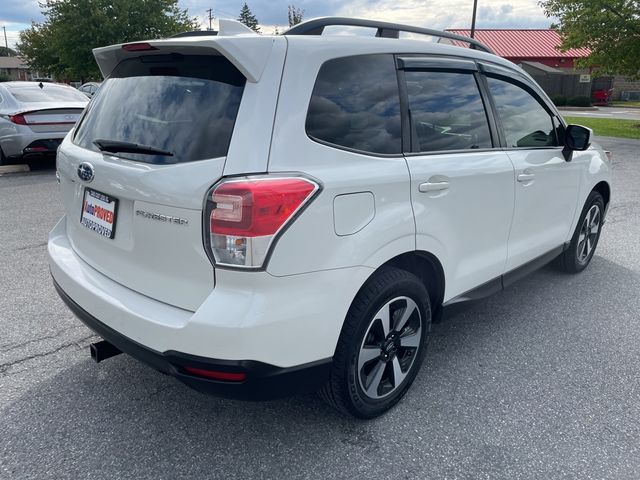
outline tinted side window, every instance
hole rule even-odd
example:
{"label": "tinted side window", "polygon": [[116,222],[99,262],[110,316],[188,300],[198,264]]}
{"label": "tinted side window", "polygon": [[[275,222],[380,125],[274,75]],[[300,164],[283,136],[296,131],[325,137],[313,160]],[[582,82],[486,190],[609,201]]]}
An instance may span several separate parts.
{"label": "tinted side window", "polygon": [[337,145],[367,152],[385,154],[394,154],[401,153],[401,133],[399,93],[394,58],[390,55],[367,55],[341,58],[328,61],[321,68],[315,84],[306,120],[306,130],[308,135],[315,139]]}
{"label": "tinted side window", "polygon": [[492,147],[490,131],[485,110],[475,78],[471,73],[416,71],[407,71],[406,78],[412,125],[412,135],[415,139],[414,143],[421,152],[466,149],[488,148]]}
{"label": "tinted side window", "polygon": [[496,106],[497,113],[502,125],[508,147],[524,147],[522,148],[553,146],[557,145],[552,118],[534,96],[524,89],[512,83],[495,78],[489,77],[488,84]]}

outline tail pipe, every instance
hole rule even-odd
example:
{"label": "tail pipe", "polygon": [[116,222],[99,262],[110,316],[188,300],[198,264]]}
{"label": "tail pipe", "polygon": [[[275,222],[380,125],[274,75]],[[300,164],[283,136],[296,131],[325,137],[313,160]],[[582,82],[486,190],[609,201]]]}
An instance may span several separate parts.
{"label": "tail pipe", "polygon": [[90,344],[90,351],[92,359],[97,363],[122,353],[119,349],[110,343],[104,340],[96,343]]}

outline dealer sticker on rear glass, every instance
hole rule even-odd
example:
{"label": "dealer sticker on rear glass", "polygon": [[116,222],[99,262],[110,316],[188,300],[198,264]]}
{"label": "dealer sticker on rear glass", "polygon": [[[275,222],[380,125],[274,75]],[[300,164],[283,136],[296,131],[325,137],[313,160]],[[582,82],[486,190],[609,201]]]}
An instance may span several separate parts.
{"label": "dealer sticker on rear glass", "polygon": [[117,203],[117,199],[111,197],[98,191],[86,188],[84,192],[84,196],[81,219],[81,224],[102,236],[109,238],[114,238],[115,232],[115,224]]}

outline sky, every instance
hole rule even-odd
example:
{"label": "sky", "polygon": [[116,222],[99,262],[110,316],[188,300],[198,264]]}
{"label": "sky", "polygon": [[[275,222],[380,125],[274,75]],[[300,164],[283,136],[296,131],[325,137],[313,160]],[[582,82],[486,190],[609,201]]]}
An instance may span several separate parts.
{"label": "sky", "polygon": [[[273,33],[275,26],[282,32],[287,27],[287,5],[292,4],[305,11],[304,18],[308,19],[321,16],[344,16],[396,22],[435,29],[456,28],[470,28],[473,0],[321,0],[247,0],[248,5],[259,21],[264,33]],[[551,22],[545,15],[537,0],[478,0],[478,10],[475,28],[548,28]],[[44,20],[38,5],[38,0],[0,0],[0,27],[6,26],[8,46],[13,47],[18,40],[19,31],[29,26],[32,21],[40,22]],[[208,23],[206,10],[212,7],[214,17],[236,18],[245,0],[179,0],[180,7],[188,9],[190,15],[198,18],[204,28]],[[4,38],[0,35],[0,43],[4,46]]]}

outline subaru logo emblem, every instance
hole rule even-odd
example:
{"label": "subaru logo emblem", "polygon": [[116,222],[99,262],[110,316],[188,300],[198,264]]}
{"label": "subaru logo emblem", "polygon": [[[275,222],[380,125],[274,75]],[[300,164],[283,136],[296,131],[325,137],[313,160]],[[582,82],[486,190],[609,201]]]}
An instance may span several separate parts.
{"label": "subaru logo emblem", "polygon": [[77,172],[78,177],[83,181],[88,183],[92,181],[94,177],[94,171],[93,167],[90,163],[86,162],[82,162],[78,167]]}

